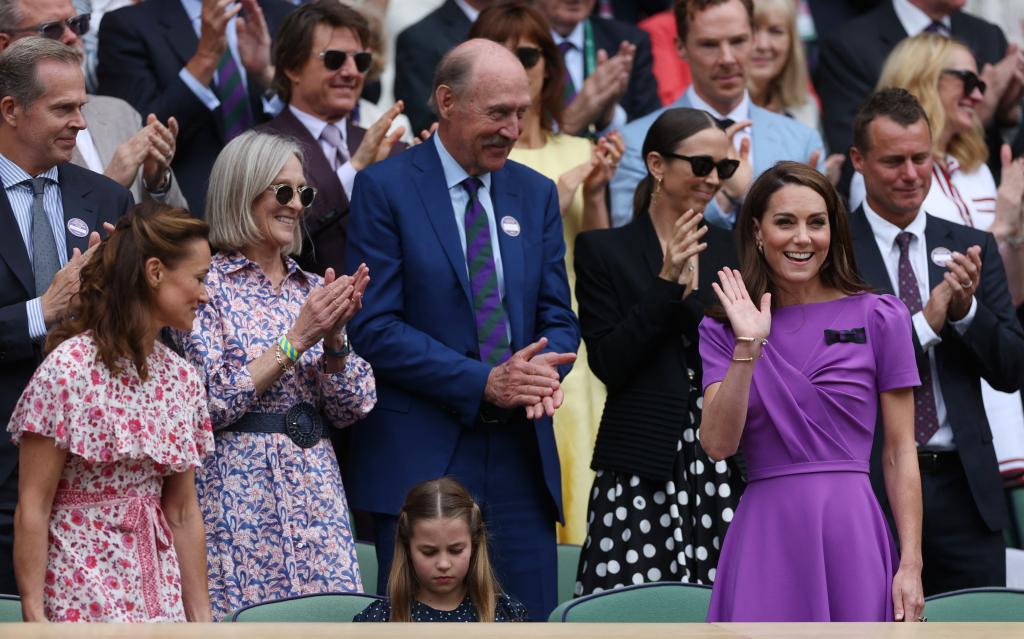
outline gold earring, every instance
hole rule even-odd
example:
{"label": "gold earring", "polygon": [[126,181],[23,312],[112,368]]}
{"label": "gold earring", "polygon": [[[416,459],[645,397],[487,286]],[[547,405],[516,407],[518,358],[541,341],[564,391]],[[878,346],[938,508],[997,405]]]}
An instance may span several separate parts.
{"label": "gold earring", "polygon": [[651,204],[653,204],[659,200],[662,194],[662,177],[656,178],[656,183],[651,195]]}
{"label": "gold earring", "polygon": [[762,254],[763,254],[763,242],[759,240],[756,240],[756,244],[758,252]]}

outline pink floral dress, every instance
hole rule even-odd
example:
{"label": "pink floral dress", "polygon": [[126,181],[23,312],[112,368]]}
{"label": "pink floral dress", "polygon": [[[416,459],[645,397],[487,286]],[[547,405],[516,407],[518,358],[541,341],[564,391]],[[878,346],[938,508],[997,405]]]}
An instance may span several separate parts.
{"label": "pink floral dress", "polygon": [[69,452],[55,493],[49,525],[49,545],[43,597],[46,617],[52,621],[132,622],[185,620],[179,566],[170,530],[160,507],[164,477],[201,466],[201,458],[214,448],[203,386],[193,368],[160,343],[148,358],[149,379],[142,383],[134,367],[126,362],[121,373],[113,373],[99,361],[91,333],[87,332],[62,342],[42,363],[19,400],[8,427],[16,444],[26,432],[54,439],[55,445]]}

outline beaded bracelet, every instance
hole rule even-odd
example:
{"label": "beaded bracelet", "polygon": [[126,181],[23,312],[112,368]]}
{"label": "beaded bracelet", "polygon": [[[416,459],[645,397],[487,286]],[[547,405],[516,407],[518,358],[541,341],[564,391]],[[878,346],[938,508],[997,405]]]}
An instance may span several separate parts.
{"label": "beaded bracelet", "polygon": [[291,345],[286,335],[282,335],[279,340],[278,344],[281,350],[293,363],[297,361],[299,357],[298,351]]}

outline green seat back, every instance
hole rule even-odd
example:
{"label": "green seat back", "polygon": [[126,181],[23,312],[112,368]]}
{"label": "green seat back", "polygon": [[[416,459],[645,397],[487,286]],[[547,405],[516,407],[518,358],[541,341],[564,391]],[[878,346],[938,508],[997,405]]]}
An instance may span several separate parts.
{"label": "green seat back", "polygon": [[558,592],[558,602],[563,603],[573,598],[581,549],[581,545],[559,544],[557,548],[557,570]]}
{"label": "green seat back", "polygon": [[258,604],[237,610],[230,616],[230,620],[236,622],[272,622],[283,623],[306,622],[324,622],[328,623],[351,622],[354,616],[380,597],[359,593],[334,593],[301,596]]}
{"label": "green seat back", "polygon": [[1010,546],[1024,549],[1024,486],[1020,486],[1007,491],[1010,503],[1012,520],[1011,525],[1006,531],[1009,535],[1011,531],[1015,532],[1016,539],[1011,540]]}
{"label": "green seat back", "polygon": [[14,595],[0,595],[0,623],[17,623],[23,621],[20,598]]}
{"label": "green seat back", "polygon": [[926,598],[925,615],[930,621],[943,622],[1024,622],[1024,591],[1001,588],[975,588],[945,593]]}
{"label": "green seat back", "polygon": [[376,594],[378,583],[378,563],[374,544],[363,542],[356,542],[356,551],[364,592],[370,594]]}
{"label": "green seat back", "polygon": [[594,594],[560,604],[548,618],[553,622],[575,622],[598,623],[614,622],[635,623],[703,623],[706,619],[711,593],[710,586],[672,582],[654,583],[635,585]]}

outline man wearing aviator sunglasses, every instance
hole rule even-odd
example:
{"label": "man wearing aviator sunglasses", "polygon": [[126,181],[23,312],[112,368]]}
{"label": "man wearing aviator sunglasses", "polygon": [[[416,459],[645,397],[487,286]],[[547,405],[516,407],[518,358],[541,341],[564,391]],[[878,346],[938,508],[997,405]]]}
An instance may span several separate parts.
{"label": "man wearing aviator sunglasses", "polygon": [[[88,103],[82,107],[82,113],[89,126],[78,133],[72,163],[106,175],[131,191],[136,201],[152,198],[172,206],[187,208],[187,203],[169,167],[176,148],[177,123],[172,120],[165,126],[153,116],[140,128],[141,116],[125,101],[109,97],[90,95]],[[83,36],[90,28],[90,14],[77,14],[70,0],[4,0],[0,5],[0,51],[21,38],[36,36],[58,41],[84,53]]]}
{"label": "man wearing aviator sunglasses", "polygon": [[350,117],[360,98],[366,74],[372,62],[372,54],[364,49],[370,38],[369,24],[361,14],[336,0],[315,0],[294,10],[282,23],[274,59],[274,88],[287,107],[263,127],[299,140],[306,160],[304,168],[307,182],[320,192],[303,218],[308,240],[298,261],[305,270],[322,274],[328,267],[343,273],[348,209],[355,176],[362,169],[406,147],[397,141],[406,129],[398,127],[389,135],[390,126],[403,108],[399,101],[367,130],[355,125]]}

